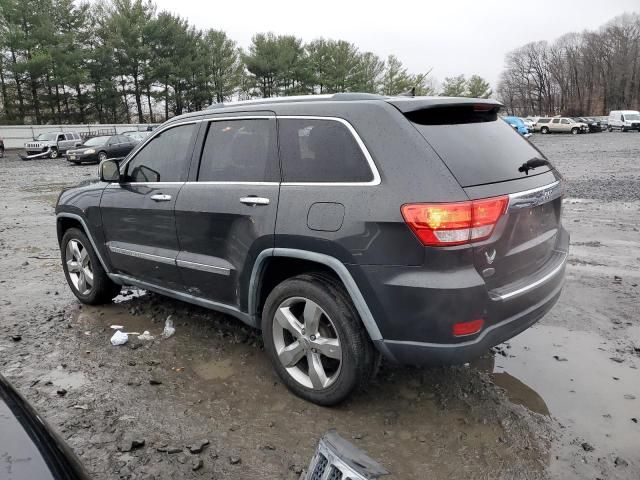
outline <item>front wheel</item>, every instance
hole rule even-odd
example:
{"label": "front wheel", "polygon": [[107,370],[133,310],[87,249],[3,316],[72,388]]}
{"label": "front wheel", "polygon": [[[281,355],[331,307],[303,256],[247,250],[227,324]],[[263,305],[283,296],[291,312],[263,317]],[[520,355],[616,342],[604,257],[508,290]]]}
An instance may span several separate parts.
{"label": "front wheel", "polygon": [[580,130],[576,127],[575,127],[571,129],[571,133],[575,135],[577,135],[578,134]]}
{"label": "front wheel", "polygon": [[332,278],[313,274],[305,274],[287,280],[275,287],[266,300],[262,317],[262,333],[266,352],[281,380],[296,395],[311,402],[326,406],[334,405],[344,400],[355,390],[365,385],[374,375],[379,359],[379,355],[368,336],[350,299],[340,284]]}
{"label": "front wheel", "polygon": [[100,163],[107,159],[107,153],[103,151],[100,151],[98,155],[98,163]]}
{"label": "front wheel", "polygon": [[50,150],[49,157],[49,158],[54,159],[56,159],[58,156],[58,152],[57,148],[53,148]]}
{"label": "front wheel", "polygon": [[543,134],[548,134],[549,132],[549,131],[548,127],[542,127],[540,131],[542,135]]}
{"label": "front wheel", "polygon": [[76,228],[70,228],[63,236],[61,244],[61,252],[63,268],[67,282],[75,296],[83,303],[93,305],[108,303],[119,293],[121,288],[109,279],[87,237],[84,232]]}

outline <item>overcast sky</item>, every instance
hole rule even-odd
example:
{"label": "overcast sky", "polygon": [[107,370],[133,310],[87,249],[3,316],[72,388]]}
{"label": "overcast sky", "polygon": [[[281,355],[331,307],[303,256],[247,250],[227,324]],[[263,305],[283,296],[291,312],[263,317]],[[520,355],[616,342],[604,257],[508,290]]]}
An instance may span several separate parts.
{"label": "overcast sky", "polygon": [[346,40],[355,43],[362,51],[371,51],[382,57],[393,54],[399,57],[412,73],[425,72],[433,67],[432,75],[440,81],[447,76],[478,73],[495,85],[502,69],[505,53],[530,41],[553,40],[565,33],[596,28],[619,14],[633,11],[640,12],[640,0],[539,0],[535,1],[515,0],[451,0],[435,1],[323,0],[319,2],[279,0],[238,0],[230,2],[211,0],[155,0],[159,10],[168,10],[185,17],[196,27],[222,29],[245,49],[249,44],[254,33],[272,31],[277,34],[293,34],[306,41],[321,37]]}

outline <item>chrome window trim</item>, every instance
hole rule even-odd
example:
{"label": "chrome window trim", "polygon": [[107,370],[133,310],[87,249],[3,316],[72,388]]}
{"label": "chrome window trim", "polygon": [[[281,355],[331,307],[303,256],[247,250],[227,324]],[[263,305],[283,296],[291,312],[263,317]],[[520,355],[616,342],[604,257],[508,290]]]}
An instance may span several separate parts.
{"label": "chrome window trim", "polygon": [[280,182],[266,182],[254,181],[256,182],[248,181],[240,181],[236,182],[232,181],[204,181],[200,182],[196,181],[189,181],[184,184],[193,185],[240,185],[263,186],[276,186],[280,185]]}
{"label": "chrome window trim", "polygon": [[[130,157],[125,159],[119,167],[120,174],[122,175],[123,170],[130,161],[134,159],[145,146],[153,139],[165,131],[178,126],[193,124],[197,124],[203,121],[201,118],[196,120],[192,120],[172,123],[165,126],[161,126],[156,129],[139,145],[133,150],[133,155]],[[173,183],[185,183],[183,182],[122,182],[122,184],[154,183],[164,184]]]}
{"label": "chrome window trim", "polygon": [[346,187],[357,186],[376,186],[381,184],[381,177],[377,166],[365,144],[351,123],[341,117],[305,115],[277,115],[238,115],[214,117],[173,123],[157,129],[150,135],[134,150],[134,154],[120,165],[121,175],[128,163],[135,158],[138,154],[151,140],[164,131],[178,126],[198,123],[230,120],[257,119],[269,120],[288,119],[315,120],[324,120],[335,121],[344,125],[350,132],[365,157],[373,177],[372,181],[364,182],[234,182],[230,181],[184,182],[122,182],[121,185],[152,185],[187,184],[234,185],[271,185],[294,186],[342,186]]}
{"label": "chrome window trim", "polygon": [[378,168],[366,146],[357,132],[350,122],[340,117],[324,116],[290,115],[278,115],[277,119],[291,119],[314,120],[324,120],[335,121],[340,123],[347,127],[364,155],[373,176],[373,180],[366,182],[282,182],[281,186],[371,186],[375,186],[381,184],[381,177]]}

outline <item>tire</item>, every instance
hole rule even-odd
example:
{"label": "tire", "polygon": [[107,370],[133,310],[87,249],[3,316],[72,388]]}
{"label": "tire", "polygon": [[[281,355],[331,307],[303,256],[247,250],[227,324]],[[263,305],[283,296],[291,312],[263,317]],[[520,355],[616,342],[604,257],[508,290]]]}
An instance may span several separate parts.
{"label": "tire", "polygon": [[0,158],[4,158],[4,147],[0,147]]}
{"label": "tire", "polygon": [[575,127],[571,129],[571,133],[575,135],[576,135],[581,132],[580,131],[577,127]]}
{"label": "tire", "polygon": [[549,132],[549,131],[548,127],[542,127],[540,131],[542,135],[543,134],[548,134]]}
{"label": "tire", "polygon": [[50,150],[49,157],[50,159],[54,159],[58,158],[58,153],[59,153],[57,148],[53,148]]}
{"label": "tire", "polygon": [[613,128],[612,127],[608,127],[608,132],[612,132],[613,130]]}
{"label": "tire", "polygon": [[[61,243],[61,257],[66,280],[75,296],[83,303],[93,305],[108,303],[120,292],[121,288],[109,279],[100,262],[89,240],[83,231],[77,228],[70,228],[64,233]],[[94,278],[91,284],[88,275],[90,271]]]}
{"label": "tire", "polygon": [[107,153],[104,151],[100,151],[98,154],[98,158],[97,163],[99,164],[103,161],[107,159]]}
{"label": "tire", "polygon": [[[363,387],[372,379],[379,364],[380,357],[363,326],[356,310],[345,290],[335,279],[319,274],[305,274],[288,279],[276,286],[267,297],[262,316],[262,333],[266,352],[282,382],[296,395],[313,403],[324,406],[336,405],[346,399],[352,392]],[[287,347],[287,358],[282,358],[278,353]],[[309,364],[316,365],[312,372],[309,368]],[[308,309],[310,313],[305,317],[304,312]],[[283,314],[283,310],[288,311],[288,315]]]}

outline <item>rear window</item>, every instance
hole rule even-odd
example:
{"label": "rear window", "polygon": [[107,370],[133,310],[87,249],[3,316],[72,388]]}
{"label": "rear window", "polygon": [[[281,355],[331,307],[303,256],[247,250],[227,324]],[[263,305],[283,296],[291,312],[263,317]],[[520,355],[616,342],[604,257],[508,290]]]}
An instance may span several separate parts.
{"label": "rear window", "polygon": [[[526,177],[525,173],[518,170],[526,161],[543,156],[531,144],[506,123],[498,119],[497,112],[475,112],[470,108],[450,108],[430,109],[426,115],[420,113],[425,111],[411,112],[407,117],[439,155],[461,185],[465,187],[501,182]],[[529,176],[547,172],[551,167],[543,166],[529,172]],[[438,117],[443,120],[438,124]]]}
{"label": "rear window", "polygon": [[322,183],[331,182],[343,183],[348,182],[368,182],[373,180],[373,173],[362,150],[350,130],[343,123],[333,120],[307,119],[291,119],[281,118],[279,122],[279,141],[283,175],[283,182],[318,182]]}

